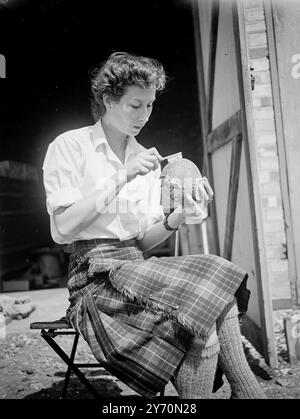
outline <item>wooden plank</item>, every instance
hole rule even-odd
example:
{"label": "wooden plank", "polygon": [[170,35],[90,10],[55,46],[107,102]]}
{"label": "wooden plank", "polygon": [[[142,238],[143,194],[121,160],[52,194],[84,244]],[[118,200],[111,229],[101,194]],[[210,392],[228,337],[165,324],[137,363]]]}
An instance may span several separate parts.
{"label": "wooden plank", "polygon": [[[206,113],[207,111],[206,120],[207,121],[206,128],[207,128],[206,135],[206,143],[207,141],[207,135],[211,132],[212,128],[212,117],[214,101],[215,72],[216,59],[217,53],[217,46],[218,36],[219,22],[220,4],[220,0],[213,0],[212,5],[211,25],[210,36],[210,48],[209,52],[208,73],[208,93],[207,104]],[[214,234],[217,245],[216,246],[218,249],[218,254],[220,254],[219,237],[217,222],[217,211],[215,199],[211,204],[209,209],[211,213],[213,220],[215,220],[214,225]],[[209,179],[213,187],[213,176],[212,157],[210,153],[208,153],[207,163],[210,177]]]}
{"label": "wooden plank", "polygon": [[284,328],[287,344],[289,358],[289,362],[293,365],[300,365],[300,314],[292,314],[285,318],[284,319]]}
{"label": "wooden plank", "polygon": [[225,235],[223,251],[223,257],[228,260],[231,260],[232,254],[233,243],[234,229],[236,210],[239,181],[240,166],[242,146],[242,134],[238,134],[234,139],[232,145],[232,150],[230,172],[229,188],[225,229]]}
{"label": "wooden plank", "polygon": [[212,119],[213,105],[214,95],[215,73],[215,69],[217,48],[218,32],[219,22],[220,0],[213,0],[212,5],[211,29],[210,38],[209,64],[208,67],[208,88],[207,111],[207,118],[206,116],[207,124],[207,133],[211,132],[212,128]]}
{"label": "wooden plank", "polygon": [[[193,19],[195,39],[196,55],[197,73],[199,97],[200,107],[199,105],[200,112],[201,134],[203,145],[203,174],[206,174],[213,189],[214,189],[214,183],[212,166],[211,157],[208,153],[207,148],[207,141],[206,141],[208,132],[207,111],[207,102],[205,84],[204,70],[202,46],[201,33],[199,25],[199,15],[198,2],[192,2]],[[213,201],[209,207],[209,211],[211,215],[212,223],[212,232],[213,246],[216,254],[220,254],[219,237],[215,202]]]}
{"label": "wooden plank", "polygon": [[198,86],[198,90],[200,106],[199,105],[200,115],[201,139],[203,146],[203,157],[202,168],[208,168],[207,157],[208,156],[207,149],[206,139],[207,133],[207,122],[206,118],[207,114],[207,103],[205,83],[204,70],[203,56],[202,45],[202,40],[200,28],[199,23],[199,15],[198,2],[196,1],[192,3],[193,20],[195,45],[196,61],[197,76]]}
{"label": "wooden plank", "polygon": [[238,111],[228,119],[216,128],[208,135],[207,140],[207,147],[208,153],[212,153],[230,141],[235,137],[240,134],[242,130],[240,116],[240,111]]}
{"label": "wooden plank", "polygon": [[271,4],[270,0],[265,0],[265,11],[267,32],[267,36],[269,47],[269,54],[271,73],[271,80],[273,101],[275,120],[276,134],[278,151],[280,179],[282,198],[282,203],[284,212],[287,246],[289,276],[292,302],[292,306],[300,305],[300,285],[297,291],[297,269],[294,231],[292,222],[291,199],[289,190],[286,149],[284,132],[283,127],[283,117],[281,103],[279,80],[275,42],[275,38]]}
{"label": "wooden plank", "polygon": [[233,22],[236,51],[237,68],[241,108],[241,116],[243,139],[247,171],[247,179],[249,187],[249,198],[250,206],[253,248],[255,260],[255,273],[257,282],[258,296],[261,326],[262,352],[269,366],[277,368],[278,364],[275,335],[273,328],[273,323],[271,299],[268,281],[268,274],[263,236],[263,230],[262,215],[260,201],[260,193],[256,155],[257,155],[253,122],[253,114],[250,72],[250,67],[247,54],[247,44],[245,24],[245,4],[244,0],[237,0],[232,3]]}

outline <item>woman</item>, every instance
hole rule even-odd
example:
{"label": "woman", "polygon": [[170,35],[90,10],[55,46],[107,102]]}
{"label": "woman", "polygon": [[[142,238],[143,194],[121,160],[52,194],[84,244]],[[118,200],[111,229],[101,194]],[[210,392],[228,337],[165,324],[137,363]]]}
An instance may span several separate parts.
{"label": "woman", "polygon": [[[245,312],[248,300],[248,291],[245,287],[246,273],[228,261],[213,255],[198,255],[144,259],[143,253],[165,240],[191,215],[201,216],[202,210],[189,194],[185,202],[165,217],[160,202],[160,162],[162,158],[156,148],[144,149],[134,138],[146,124],[151,114],[157,92],[162,92],[167,78],[162,65],[153,59],[122,53],[114,53],[92,74],[93,113],[95,125],[66,132],[56,138],[49,146],[43,166],[48,209],[52,236],[55,242],[68,246],[71,253],[68,284],[70,306],[67,313],[68,319],[89,344],[95,356],[108,370],[145,397],[154,397],[171,378],[181,398],[211,398],[217,361],[229,380],[234,398],[265,398],[244,357],[239,327],[236,298],[240,311]],[[214,194],[205,178],[197,187],[205,207]]]}

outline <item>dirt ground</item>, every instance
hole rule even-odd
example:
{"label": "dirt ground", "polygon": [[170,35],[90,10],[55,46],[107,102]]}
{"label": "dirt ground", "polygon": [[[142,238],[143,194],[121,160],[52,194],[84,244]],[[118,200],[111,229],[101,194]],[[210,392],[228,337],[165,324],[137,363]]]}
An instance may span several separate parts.
{"label": "dirt ground", "polygon": [[[7,327],[5,338],[0,338],[0,399],[56,399],[60,398],[66,370],[65,364],[41,337],[39,331],[30,330],[29,325],[32,321],[53,320],[61,317],[64,313],[66,306],[67,296],[65,288],[55,290],[29,292],[30,297],[37,303],[37,309],[26,319],[12,321]],[[275,370],[268,368],[261,358],[256,356],[248,342],[244,341],[244,347],[247,358],[252,369],[270,399],[300,399],[300,366],[291,366],[288,362],[287,354],[283,337],[283,331],[277,326],[276,335],[278,346],[279,368]],[[135,392],[104,370],[100,368],[84,370],[102,397],[138,396]],[[66,398],[79,399],[93,398],[75,376],[71,376]],[[77,354],[77,362],[95,362],[88,345],[80,338]],[[214,395],[214,399],[228,399],[230,395],[229,384],[225,381],[223,387]],[[67,336],[61,336],[56,338],[66,352],[71,353],[71,338]],[[178,397],[175,389],[170,382],[166,388],[165,395],[174,398]]]}

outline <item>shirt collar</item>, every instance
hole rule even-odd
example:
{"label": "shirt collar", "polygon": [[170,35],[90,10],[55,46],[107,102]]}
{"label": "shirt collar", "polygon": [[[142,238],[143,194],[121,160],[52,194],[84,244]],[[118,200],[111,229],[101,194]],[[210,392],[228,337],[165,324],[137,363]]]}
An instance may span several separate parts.
{"label": "shirt collar", "polygon": [[[95,151],[99,145],[104,144],[108,146],[108,142],[103,129],[101,122],[100,118],[92,127],[92,139],[94,146]],[[126,154],[126,158],[131,154],[135,154],[139,151],[139,147],[137,142],[134,136],[129,136],[127,139]]]}
{"label": "shirt collar", "polygon": [[102,125],[100,120],[98,120],[92,127],[92,139],[94,146],[95,151],[99,145],[102,144],[108,144],[105,134],[103,130]]}

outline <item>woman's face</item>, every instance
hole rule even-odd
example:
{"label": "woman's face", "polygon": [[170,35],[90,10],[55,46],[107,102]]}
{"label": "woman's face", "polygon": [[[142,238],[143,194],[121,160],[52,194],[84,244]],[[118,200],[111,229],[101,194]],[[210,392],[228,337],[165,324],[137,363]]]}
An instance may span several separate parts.
{"label": "woman's face", "polygon": [[146,124],[151,114],[156,91],[156,88],[143,88],[135,86],[128,86],[126,89],[124,94],[118,103],[114,102],[110,102],[106,107],[106,116],[109,120],[111,125],[120,132],[127,135],[137,135]]}

